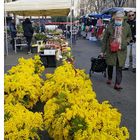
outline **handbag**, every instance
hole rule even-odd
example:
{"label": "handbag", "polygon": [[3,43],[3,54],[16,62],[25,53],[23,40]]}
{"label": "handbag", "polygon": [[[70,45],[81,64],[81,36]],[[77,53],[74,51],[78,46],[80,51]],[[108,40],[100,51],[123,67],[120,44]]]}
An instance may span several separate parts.
{"label": "handbag", "polygon": [[119,42],[115,40],[114,40],[110,42],[110,48],[111,52],[115,52],[114,53],[118,51],[119,50],[119,46],[120,46]]}

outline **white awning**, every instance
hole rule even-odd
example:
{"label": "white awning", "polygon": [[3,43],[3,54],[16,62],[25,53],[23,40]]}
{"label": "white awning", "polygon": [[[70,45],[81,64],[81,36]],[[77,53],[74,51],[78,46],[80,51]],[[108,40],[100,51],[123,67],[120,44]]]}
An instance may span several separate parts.
{"label": "white awning", "polygon": [[12,2],[6,3],[5,4],[5,11],[8,12],[13,13],[17,15],[24,16],[67,16],[69,14],[71,6],[71,0],[21,0],[19,1]]}
{"label": "white awning", "polygon": [[128,12],[131,11],[136,12],[136,8],[125,7],[121,7],[125,10],[124,11]]}

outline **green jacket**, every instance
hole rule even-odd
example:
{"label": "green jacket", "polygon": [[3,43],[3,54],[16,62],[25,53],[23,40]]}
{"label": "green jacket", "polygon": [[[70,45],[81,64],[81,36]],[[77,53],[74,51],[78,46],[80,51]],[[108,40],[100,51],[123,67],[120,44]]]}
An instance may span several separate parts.
{"label": "green jacket", "polygon": [[105,32],[102,42],[102,52],[106,54],[106,61],[107,65],[117,66],[116,65],[117,59],[118,57],[119,65],[120,67],[124,66],[125,60],[126,60],[127,50],[127,45],[128,43],[131,39],[131,30],[129,24],[125,22],[123,22],[122,37],[121,50],[117,51],[119,52],[113,53],[110,51],[110,40],[112,39],[114,30],[114,22],[111,22],[108,26]]}

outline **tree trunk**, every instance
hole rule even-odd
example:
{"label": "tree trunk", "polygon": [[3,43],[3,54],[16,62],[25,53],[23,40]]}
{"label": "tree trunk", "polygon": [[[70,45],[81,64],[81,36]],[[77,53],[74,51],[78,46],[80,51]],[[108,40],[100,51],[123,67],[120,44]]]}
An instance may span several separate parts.
{"label": "tree trunk", "polygon": [[115,6],[118,7],[123,7],[128,0],[113,0]]}

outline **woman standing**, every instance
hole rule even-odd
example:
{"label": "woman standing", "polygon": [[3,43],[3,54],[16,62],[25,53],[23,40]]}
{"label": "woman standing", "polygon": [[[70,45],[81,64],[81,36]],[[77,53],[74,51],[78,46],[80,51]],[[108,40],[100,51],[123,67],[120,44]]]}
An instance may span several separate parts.
{"label": "woman standing", "polygon": [[12,45],[14,51],[15,49],[15,40],[14,40],[16,36],[17,32],[16,30],[16,26],[14,20],[12,18],[12,20],[9,27],[12,40],[11,39],[11,43]]}
{"label": "woman standing", "polygon": [[107,84],[111,84],[112,83],[113,67],[114,66],[116,66],[116,79],[114,87],[114,89],[119,90],[123,89],[122,88],[120,84],[121,84],[122,78],[122,68],[124,65],[126,59],[127,51],[127,45],[128,43],[131,39],[131,31],[130,27],[124,20],[125,13],[123,11],[119,11],[117,12],[116,12],[114,20],[109,24],[105,32],[103,39],[102,51],[101,55],[104,56],[102,55],[106,54],[106,62],[108,66],[108,77]]}
{"label": "woman standing", "polygon": [[24,35],[26,38],[26,39],[28,46],[28,54],[32,53],[31,52],[31,43],[34,31],[33,30],[32,24],[29,18],[26,18],[24,22],[22,23],[24,34]]}

